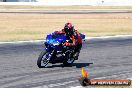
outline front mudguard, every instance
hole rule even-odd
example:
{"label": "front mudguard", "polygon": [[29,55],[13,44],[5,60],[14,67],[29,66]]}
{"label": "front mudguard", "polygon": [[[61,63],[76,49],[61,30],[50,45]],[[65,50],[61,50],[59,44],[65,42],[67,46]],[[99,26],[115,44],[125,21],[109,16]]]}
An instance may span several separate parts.
{"label": "front mudguard", "polygon": [[51,52],[52,50],[49,48],[45,48],[43,49],[47,52]]}
{"label": "front mudguard", "polygon": [[55,50],[54,49],[46,48],[45,47],[46,52],[49,52],[50,60],[49,61],[50,63],[54,62],[55,59],[54,58]]}

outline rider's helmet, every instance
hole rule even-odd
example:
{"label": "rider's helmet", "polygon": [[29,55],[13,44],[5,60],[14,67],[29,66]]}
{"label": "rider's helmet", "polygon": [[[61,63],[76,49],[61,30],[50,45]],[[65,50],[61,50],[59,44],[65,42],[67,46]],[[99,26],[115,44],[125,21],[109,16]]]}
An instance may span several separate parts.
{"label": "rider's helmet", "polygon": [[74,32],[74,25],[73,27],[72,23],[66,23],[64,27],[64,30],[67,36],[68,34],[69,36],[73,34]]}

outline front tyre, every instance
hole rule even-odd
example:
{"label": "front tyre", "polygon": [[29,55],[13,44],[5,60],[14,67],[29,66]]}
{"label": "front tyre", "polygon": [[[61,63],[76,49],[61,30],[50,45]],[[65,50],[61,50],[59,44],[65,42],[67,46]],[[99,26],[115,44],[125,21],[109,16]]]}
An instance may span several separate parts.
{"label": "front tyre", "polygon": [[42,51],[39,56],[37,62],[37,64],[39,68],[46,67],[49,62],[48,57],[47,59],[47,54],[50,54],[48,52],[44,51]]}

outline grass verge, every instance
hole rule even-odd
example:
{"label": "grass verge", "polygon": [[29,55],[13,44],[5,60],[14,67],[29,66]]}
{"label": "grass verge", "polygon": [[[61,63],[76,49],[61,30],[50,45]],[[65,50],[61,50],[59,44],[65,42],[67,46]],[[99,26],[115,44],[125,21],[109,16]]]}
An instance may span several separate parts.
{"label": "grass verge", "polygon": [[81,11],[90,12],[132,12],[132,6],[32,6],[22,5],[18,6],[17,4],[17,6],[13,5],[14,6],[8,5],[0,5],[0,12],[19,12],[17,11],[22,12],[43,12],[41,11],[46,12],[56,12],[54,11],[61,12],[68,12],[66,11],[70,12],[72,11],[83,12]]}
{"label": "grass verge", "polygon": [[[12,14],[0,13],[0,41],[11,41],[28,40],[43,39],[47,36],[46,35],[56,30],[58,30],[62,29],[65,23],[68,22],[72,22],[74,25],[76,29],[77,29],[88,36],[102,36],[121,35],[132,35],[132,13],[114,14],[14,14],[16,13]],[[92,9],[96,8],[97,9],[98,7],[84,6],[78,6],[77,8],[88,8]],[[105,7],[105,8],[119,9],[118,7]],[[132,7],[119,7],[122,8],[126,8],[131,9]],[[10,6],[5,6],[2,8],[10,8]],[[20,6],[20,8],[18,5],[17,9],[22,8],[24,8]],[[67,8],[71,8],[69,7],[64,7],[63,9]],[[53,7],[46,7],[50,9]],[[99,7],[100,9],[104,8],[104,7]],[[76,7],[74,5],[73,8],[74,8]],[[23,7],[26,8],[30,8],[28,7]],[[17,7],[13,7],[11,8],[15,8]],[[40,8],[42,7],[37,7]],[[55,7],[58,8],[60,7]],[[32,6],[31,8],[33,8]],[[35,8],[37,8],[36,6]]]}

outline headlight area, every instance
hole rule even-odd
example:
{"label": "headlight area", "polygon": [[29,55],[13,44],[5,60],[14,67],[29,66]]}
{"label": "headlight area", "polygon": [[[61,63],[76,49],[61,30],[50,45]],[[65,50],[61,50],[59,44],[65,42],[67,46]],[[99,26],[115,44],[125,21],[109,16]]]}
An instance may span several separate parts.
{"label": "headlight area", "polygon": [[52,44],[54,45],[52,46],[58,46],[60,44],[57,42]]}

